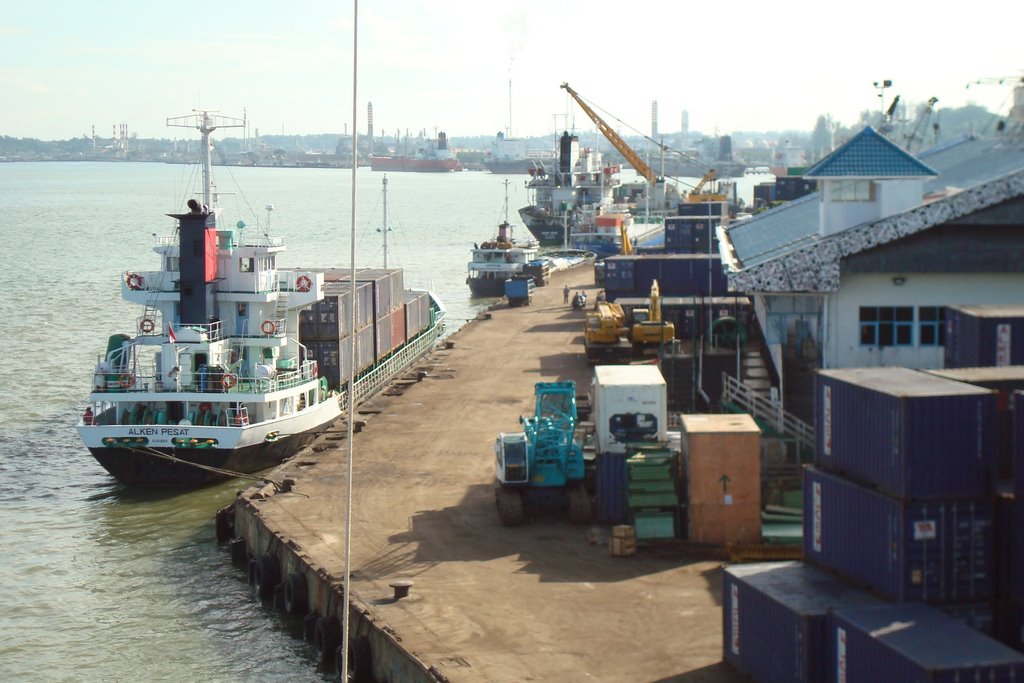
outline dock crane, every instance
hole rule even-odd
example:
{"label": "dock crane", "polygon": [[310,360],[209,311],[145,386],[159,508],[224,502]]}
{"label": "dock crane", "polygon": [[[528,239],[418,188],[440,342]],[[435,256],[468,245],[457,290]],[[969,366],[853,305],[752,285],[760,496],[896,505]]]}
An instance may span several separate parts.
{"label": "dock crane", "polygon": [[602,134],[629,163],[652,187],[659,182],[664,182],[646,162],[596,113],[568,83],[563,83],[560,87],[566,90],[594,123]]}

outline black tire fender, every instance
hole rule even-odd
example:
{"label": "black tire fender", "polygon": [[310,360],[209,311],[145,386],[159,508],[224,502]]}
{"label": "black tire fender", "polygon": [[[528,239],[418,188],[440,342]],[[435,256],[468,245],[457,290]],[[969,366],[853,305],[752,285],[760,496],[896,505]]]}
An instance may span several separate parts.
{"label": "black tire fender", "polygon": [[284,609],[288,614],[299,615],[304,613],[307,608],[308,596],[307,583],[304,575],[298,572],[290,572],[286,577],[284,583]]}
{"label": "black tire fender", "polygon": [[274,588],[280,581],[280,568],[276,557],[270,553],[265,553],[256,560],[255,575],[253,585],[260,598],[268,598],[273,596]]}

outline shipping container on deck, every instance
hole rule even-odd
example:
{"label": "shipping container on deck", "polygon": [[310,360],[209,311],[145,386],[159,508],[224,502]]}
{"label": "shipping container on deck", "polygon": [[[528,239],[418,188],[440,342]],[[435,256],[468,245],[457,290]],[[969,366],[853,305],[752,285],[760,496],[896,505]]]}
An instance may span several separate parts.
{"label": "shipping container on deck", "polygon": [[664,251],[668,253],[699,254],[718,254],[718,242],[716,228],[721,222],[721,216],[715,216],[709,217],[705,214],[689,216],[670,216],[665,218],[665,240]]}
{"label": "shipping container on deck", "polygon": [[[355,278],[357,283],[369,284],[373,288],[372,300],[372,315],[375,319],[400,307],[404,299],[404,275],[402,269],[357,268]],[[351,275],[350,269],[324,269],[325,283],[347,283]]]}
{"label": "shipping container on deck", "polygon": [[419,291],[408,290],[404,293],[405,307],[405,326],[407,339],[412,339],[430,325],[430,297],[427,291]]}
{"label": "shipping container on deck", "polygon": [[924,370],[929,374],[982,387],[996,391],[996,428],[997,440],[996,473],[999,482],[1014,481],[1014,448],[1013,425],[1014,412],[1012,402],[1013,391],[1024,390],[1024,365],[1001,367],[953,368]]}
{"label": "shipping container on deck", "polygon": [[1012,683],[1024,679],[1024,656],[934,608],[919,603],[835,609],[830,615],[827,638],[830,643],[825,680],[831,683],[952,683],[959,682]]}
{"label": "shipping container on deck", "polygon": [[[329,282],[324,284],[324,299],[316,302],[308,309],[310,313],[301,315],[299,334],[302,341],[329,341],[343,339],[351,334],[352,326],[351,289],[348,283]],[[355,329],[361,329],[373,322],[373,289],[371,283],[356,283],[356,298],[357,304]]]}
{"label": "shipping container on deck", "polygon": [[819,466],[879,488],[899,498],[917,500],[983,497],[990,494],[996,461],[997,441],[995,431],[995,392],[900,367],[877,367],[818,371],[816,382],[816,461]]}
{"label": "shipping container on deck", "polygon": [[326,377],[331,388],[337,388],[348,382],[352,339],[356,339],[356,362],[354,374],[357,376],[375,363],[375,349],[374,326],[368,325],[360,330],[353,336],[333,340],[305,342],[310,357],[317,361],[320,375]]}
{"label": "shipping container on deck", "polygon": [[838,608],[882,604],[880,599],[840,578],[802,562],[774,562],[727,566],[723,573],[723,647],[725,660],[760,683],[818,683],[824,680],[828,649],[832,644],[827,638],[829,610]]}
{"label": "shipping container on deck", "polygon": [[598,522],[614,524],[625,524],[628,520],[627,496],[628,484],[628,476],[626,464],[627,454],[597,454],[596,459],[595,483],[596,487],[596,516]]}
{"label": "shipping container on deck", "polygon": [[1013,305],[952,306],[945,309],[945,367],[966,367],[1024,365],[1024,304]]}
{"label": "shipping container on deck", "polygon": [[916,502],[901,501],[838,476],[809,466],[804,472],[804,560],[832,569],[870,587],[886,598],[898,601],[920,601],[934,604],[975,603],[991,598],[994,587],[992,504],[983,500],[959,500]]}
{"label": "shipping container on deck", "polygon": [[803,178],[802,176],[781,176],[776,178],[774,197],[776,201],[791,201],[799,198],[816,190],[816,181]]}

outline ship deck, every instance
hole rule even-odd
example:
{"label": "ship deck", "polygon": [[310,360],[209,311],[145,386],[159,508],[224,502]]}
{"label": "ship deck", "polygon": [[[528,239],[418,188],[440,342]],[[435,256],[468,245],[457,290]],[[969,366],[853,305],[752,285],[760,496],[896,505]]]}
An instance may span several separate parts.
{"label": "ship deck", "polygon": [[[494,309],[449,337],[449,347],[437,350],[420,364],[419,370],[362,406],[357,419],[366,423],[354,440],[350,613],[356,616],[353,633],[372,632],[377,680],[470,681],[627,681],[738,682],[746,679],[722,661],[721,562],[713,552],[679,541],[641,542],[635,555],[615,558],[608,550],[609,525],[572,526],[563,517],[543,516],[515,529],[500,526],[494,500],[494,441],[498,431],[517,431],[521,414],[532,414],[535,381],[576,380],[578,394],[587,393],[593,370],[585,361],[582,337],[584,314],[561,302],[563,286],[596,294],[591,265],[553,274],[551,285],[537,289],[532,306]],[[234,507],[236,533],[253,549],[276,552],[285,572],[298,571],[310,581],[310,604],[323,614],[335,609],[343,578],[345,441],[334,433],[273,472],[271,478],[295,480],[289,492],[276,492],[270,485],[242,491]],[[398,579],[414,582],[408,597],[395,599],[390,584]]]}

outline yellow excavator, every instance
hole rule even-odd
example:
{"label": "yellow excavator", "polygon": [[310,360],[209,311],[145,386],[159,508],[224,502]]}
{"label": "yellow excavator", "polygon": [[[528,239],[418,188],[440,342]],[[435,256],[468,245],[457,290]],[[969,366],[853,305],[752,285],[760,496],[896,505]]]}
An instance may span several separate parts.
{"label": "yellow excavator", "polygon": [[620,304],[604,301],[598,301],[593,309],[586,313],[585,332],[584,340],[587,362],[593,364],[606,364],[628,362],[632,354],[632,346],[628,338],[630,331],[626,325],[624,312]]}
{"label": "yellow excavator", "polygon": [[649,309],[639,308],[633,310],[633,324],[630,335],[634,349],[670,342],[675,336],[674,323],[662,319],[660,289],[657,280],[653,280],[650,291],[650,305]]}

